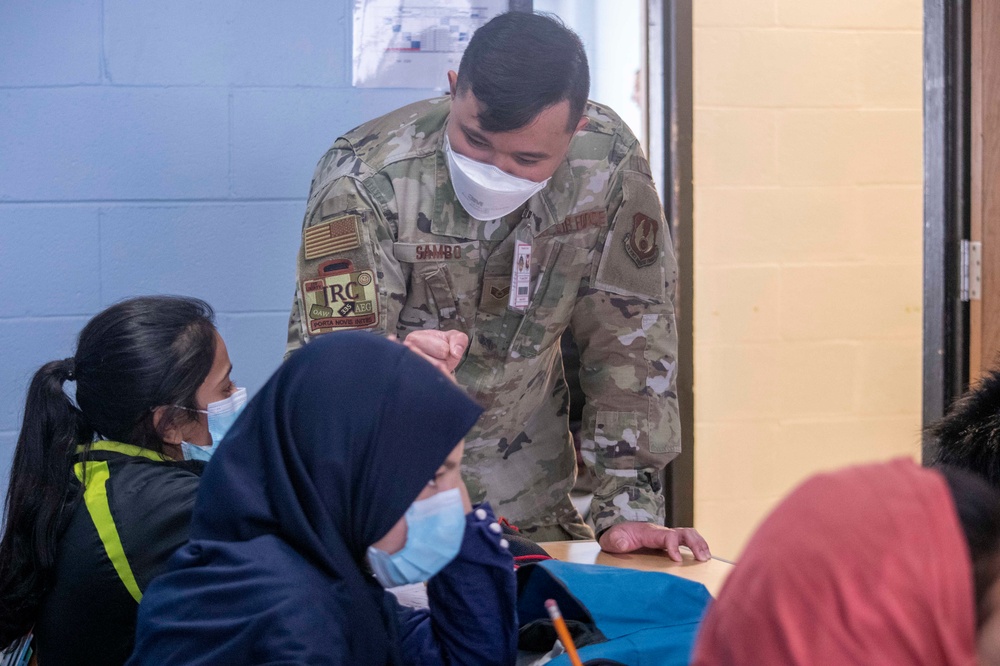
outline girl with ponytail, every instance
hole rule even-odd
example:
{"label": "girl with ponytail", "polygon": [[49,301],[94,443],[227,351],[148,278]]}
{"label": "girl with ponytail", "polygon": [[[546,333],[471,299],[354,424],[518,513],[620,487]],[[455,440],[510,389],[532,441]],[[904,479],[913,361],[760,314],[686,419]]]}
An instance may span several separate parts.
{"label": "girl with ponytail", "polygon": [[[144,590],[172,553],[187,540],[190,514],[203,464],[245,400],[245,391],[232,385],[227,349],[214,327],[212,309],[200,299],[161,296],[136,298],[119,303],[96,315],[80,333],[75,356],[43,365],[34,375],[27,392],[23,421],[11,469],[0,549],[0,647],[33,631],[39,664],[123,664],[131,652],[137,606]],[[75,382],[75,405],[64,389]]]}

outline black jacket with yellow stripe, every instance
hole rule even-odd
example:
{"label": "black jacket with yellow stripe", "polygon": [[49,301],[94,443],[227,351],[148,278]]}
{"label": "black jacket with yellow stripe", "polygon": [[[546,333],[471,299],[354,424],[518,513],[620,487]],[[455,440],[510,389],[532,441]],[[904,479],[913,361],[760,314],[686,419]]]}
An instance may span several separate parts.
{"label": "black jacket with yellow stripe", "polygon": [[118,442],[100,441],[93,444],[85,462],[80,454],[72,470],[77,483],[83,484],[82,500],[77,502],[57,546],[54,586],[44,600],[34,632],[40,666],[123,664],[132,650],[138,604],[145,589],[154,577],[161,572],[170,556],[187,541],[191,516],[203,464],[169,460],[149,450]]}

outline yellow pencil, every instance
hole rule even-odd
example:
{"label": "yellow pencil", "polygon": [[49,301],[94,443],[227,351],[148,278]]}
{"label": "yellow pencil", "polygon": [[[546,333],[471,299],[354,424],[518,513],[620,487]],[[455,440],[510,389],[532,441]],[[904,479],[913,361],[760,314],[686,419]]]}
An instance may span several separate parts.
{"label": "yellow pencil", "polygon": [[546,608],[552,620],[559,638],[568,656],[572,666],[583,666],[566,624],[561,614],[558,606],[555,600],[550,599],[545,602]]}

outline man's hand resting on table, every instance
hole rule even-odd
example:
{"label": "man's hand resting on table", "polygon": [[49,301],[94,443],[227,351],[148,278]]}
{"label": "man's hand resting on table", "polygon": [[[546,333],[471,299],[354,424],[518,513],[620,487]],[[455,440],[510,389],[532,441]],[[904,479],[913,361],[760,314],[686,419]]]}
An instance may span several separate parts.
{"label": "man's hand resting on table", "polygon": [[696,559],[700,561],[707,561],[711,556],[708,545],[704,538],[693,528],[669,528],[651,523],[637,522],[624,522],[615,525],[605,531],[599,539],[599,544],[604,551],[611,553],[626,553],[645,548],[664,550],[672,560],[680,562],[682,557],[678,547],[684,545],[691,549]]}
{"label": "man's hand resting on table", "polygon": [[468,336],[463,332],[454,330],[444,331],[425,329],[411,332],[402,342],[405,346],[430,362],[447,375],[452,375],[463,356],[468,346]]}

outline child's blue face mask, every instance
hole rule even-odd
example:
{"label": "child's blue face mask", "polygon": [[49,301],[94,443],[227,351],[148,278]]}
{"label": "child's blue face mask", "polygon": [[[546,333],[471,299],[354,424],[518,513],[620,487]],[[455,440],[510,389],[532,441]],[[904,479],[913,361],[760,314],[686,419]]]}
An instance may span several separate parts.
{"label": "child's blue face mask", "polygon": [[368,548],[367,558],[376,578],[384,588],[427,581],[455,558],[459,551],[464,536],[465,524],[464,510],[460,491],[456,488],[438,493],[427,499],[415,501],[406,512],[407,536],[404,547],[393,555],[372,546]]}
{"label": "child's blue face mask", "polygon": [[207,462],[211,457],[224,437],[246,405],[247,401],[247,392],[245,388],[238,388],[232,395],[223,400],[209,403],[206,410],[193,410],[207,415],[209,433],[212,438],[212,444],[208,446],[201,446],[182,441],[181,448],[185,460],[198,460]]}

